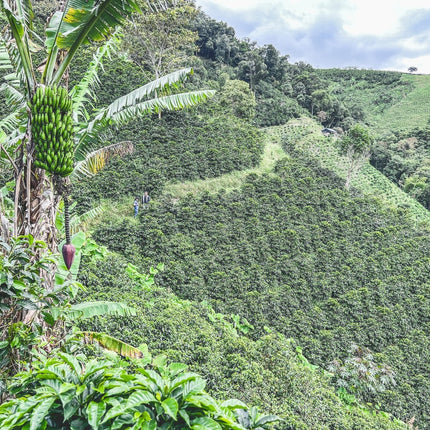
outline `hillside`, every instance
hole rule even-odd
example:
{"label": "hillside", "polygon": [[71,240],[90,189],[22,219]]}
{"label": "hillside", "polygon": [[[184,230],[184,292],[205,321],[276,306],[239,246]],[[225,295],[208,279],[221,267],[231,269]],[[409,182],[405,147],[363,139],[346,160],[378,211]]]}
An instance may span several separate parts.
{"label": "hillside", "polygon": [[379,134],[389,131],[393,131],[399,129],[403,129],[410,130],[416,128],[424,128],[427,124],[430,117],[430,107],[429,103],[430,97],[430,75],[408,75],[402,75],[402,82],[411,85],[413,89],[405,94],[394,104],[388,107],[383,113],[372,117],[371,125],[375,132]]}
{"label": "hillside", "polygon": [[[144,58],[134,26],[125,27],[125,39],[116,41],[102,71],[69,92],[84,122],[103,112],[99,127],[84,133],[83,121],[72,126],[89,139],[66,156],[95,160],[88,175],[64,180],[32,170],[32,147],[13,137],[2,150],[0,184],[1,245],[0,274],[1,313],[10,319],[0,328],[0,400],[24,392],[25,414],[21,403],[0,409],[0,421],[10,423],[9,429],[100,428],[137,428],[154,429],[164,420],[160,428],[225,429],[327,430],[332,429],[398,430],[430,428],[430,256],[430,174],[429,77],[371,70],[317,70],[305,63],[290,64],[271,44],[261,47],[249,40],[238,40],[233,29],[186,5],[184,23],[188,35],[174,49],[174,66],[191,66],[181,81],[155,89],[155,94],[185,100],[181,91],[205,89],[213,97],[201,105],[169,112],[165,104],[152,111],[127,108],[127,115],[109,116],[107,104],[158,74]],[[43,243],[31,237],[15,248],[7,243],[8,228],[25,221],[37,228],[37,211],[30,207],[32,181],[56,191],[46,194],[49,219],[45,226],[55,254],[41,258]],[[370,128],[375,138],[371,159],[353,179],[351,189],[345,189],[346,159],[338,153],[338,139],[358,122]],[[208,400],[203,390],[241,411],[239,400],[266,413],[279,415],[283,421],[260,426],[245,419],[240,426],[223,423],[215,400]],[[84,76],[96,51],[96,43],[87,46],[69,71],[71,89]],[[79,247],[70,273],[55,252],[65,238],[68,254],[76,255],[69,241],[69,191],[73,231]],[[90,342],[107,337],[119,355],[102,352]],[[13,184],[13,158],[18,152],[26,172]],[[151,195],[151,203],[133,214],[133,201],[146,191]],[[48,0],[35,9],[42,24],[55,4]],[[142,376],[155,395],[129,388]],[[5,388],[13,374],[28,367],[28,375],[16,378],[13,389]],[[26,118],[31,143],[31,118],[24,104],[19,119]],[[321,133],[322,127],[334,127],[340,135],[327,138]],[[206,379],[204,384],[185,372],[186,366]],[[98,380],[101,369],[107,378],[100,387],[90,381]],[[36,114],[41,127],[55,126]],[[146,104],[138,97],[130,96],[127,103]],[[119,303],[84,304],[102,299]],[[191,421],[183,404],[196,413]],[[36,365],[32,368],[33,353],[38,347]],[[49,408],[56,419],[44,419]],[[27,394],[38,395],[39,407]],[[166,371],[164,355],[173,367]],[[28,216],[17,219],[24,207]],[[124,365],[138,376],[119,369]],[[61,409],[73,421],[69,426]],[[43,371],[44,362],[55,366]],[[61,268],[54,278],[54,264]],[[203,406],[208,416],[200,415]]]}
{"label": "hillside", "polygon": [[[312,362],[326,368],[331,360],[345,357],[352,343],[371,348],[383,363],[390,363],[397,375],[397,387],[375,398],[382,407],[402,419],[425,416],[427,391],[426,354],[411,354],[409,345],[416,344],[422,352],[429,341],[426,315],[429,302],[427,274],[429,270],[428,236],[411,222],[408,210],[388,208],[377,198],[351,197],[343,189],[342,179],[293,151],[291,157],[280,162],[271,175],[249,175],[240,190],[228,193],[221,190],[213,194],[159,197],[148,212],[142,213],[138,223],[105,218],[93,234],[96,240],[123,254],[142,269],[163,261],[167,267],[158,277],[158,284],[173,291],[181,298],[197,301],[207,300],[217,312],[237,314],[247,319],[255,328],[250,334],[255,340],[265,333],[264,327],[270,327],[289,337],[294,337]],[[414,379],[421,382],[408,388]]]}
{"label": "hillside", "polygon": [[[90,194],[96,203],[100,197],[119,197],[122,203],[103,217],[96,225],[93,235],[98,242],[121,254],[143,272],[162,261],[166,269],[157,276],[157,285],[173,294],[171,298],[176,307],[189,309],[206,302],[219,318],[239,327],[253,327],[245,337],[251,351],[268,331],[294,339],[312,363],[327,370],[333,360],[348,360],[352,344],[373,350],[378,367],[390,366],[396,375],[396,386],[387,386],[384,392],[356,391],[354,397],[372,403],[405,421],[414,418],[421,429],[426,427],[428,384],[427,356],[425,351],[429,342],[428,322],[425,316],[429,298],[426,274],[429,270],[427,230],[422,230],[429,220],[428,211],[368,164],[355,179],[351,196],[343,189],[345,165],[336,148],[336,140],[322,136],[320,124],[308,118],[291,119],[287,124],[264,129],[264,143],[255,131],[246,136],[235,131],[249,127],[237,119],[233,122],[213,119],[219,128],[211,128],[209,133],[231,127],[225,148],[237,161],[239,168],[227,164],[228,157],[215,157],[209,166],[200,142],[210,143],[204,150],[218,151],[216,138],[195,139],[199,135],[190,131],[184,137],[182,129],[195,130],[192,122],[203,119],[189,113],[168,115],[161,124],[132,125],[145,142],[135,155],[115,161],[92,182],[82,183],[75,197],[85,203]],[[297,415],[281,405],[292,392],[281,393],[277,405],[254,394],[255,387],[240,391],[230,390],[231,376],[239,374],[237,360],[225,365],[222,378],[218,372],[219,358],[228,355],[212,333],[196,342],[188,337],[198,331],[215,317],[206,316],[190,330],[189,325],[195,317],[171,316],[170,298],[162,310],[156,310],[158,324],[145,335],[141,330],[152,318],[153,300],[142,306],[150,312],[135,323],[121,323],[110,320],[99,322],[94,328],[108,331],[135,344],[146,342],[153,351],[170,353],[173,360],[180,356],[206,376],[213,391],[221,396],[233,395],[261,403],[262,407],[310,428],[325,428],[320,416],[315,421],[293,402],[301,411]],[[123,197],[148,185],[153,198],[150,210],[133,220]],[[136,296],[119,293],[111,283],[108,292],[86,280],[90,297],[106,296],[137,303]],[[209,364],[188,350],[204,343],[214,355]],[[83,279],[97,279],[97,269],[92,266]],[[275,376],[267,388],[267,397],[279,382]],[[176,328],[163,326],[169,318],[180,322]],[[109,282],[120,276],[120,272],[113,272]],[[248,386],[249,381],[242,380],[237,387]],[[331,380],[331,390],[336,390],[336,380]],[[240,164],[241,153],[248,164]],[[255,366],[261,365],[260,358],[256,358]],[[149,151],[157,156],[148,158]]]}
{"label": "hillside", "polygon": [[[308,118],[304,118],[299,120],[292,120],[285,125],[276,127],[271,130],[283,143],[286,150],[297,150],[302,151],[317,160],[323,166],[342,178],[346,178],[347,166],[347,158],[340,155],[337,142],[338,137],[327,137],[322,135],[320,125]],[[384,201],[388,205],[410,209],[412,217],[418,222],[430,222],[430,212],[426,209],[413,198],[404,192],[370,164],[366,163],[358,173],[352,180],[352,185],[358,190],[367,195],[377,196]]]}
{"label": "hillside", "polygon": [[145,344],[152,354],[166,354],[169,360],[187,363],[191,369],[203,375],[208,383],[208,391],[221,399],[232,397],[259,406],[263,411],[279,414],[285,421],[275,428],[286,430],[311,430],[334,428],[356,428],[371,430],[405,429],[405,425],[386,413],[375,414],[352,397],[346,406],[336,394],[330,375],[311,365],[302,354],[300,347],[293,339],[289,339],[273,330],[269,330],[253,341],[246,333],[253,328],[240,314],[224,315],[216,311],[205,301],[181,299],[167,288],[145,285],[135,270],[125,270],[128,261],[113,253],[101,261],[85,262],[81,274],[81,279],[88,288],[86,300],[98,298],[120,300],[130,303],[138,309],[137,316],[125,320],[121,318],[103,318],[90,325],[86,324],[86,328],[109,332],[135,345]]}

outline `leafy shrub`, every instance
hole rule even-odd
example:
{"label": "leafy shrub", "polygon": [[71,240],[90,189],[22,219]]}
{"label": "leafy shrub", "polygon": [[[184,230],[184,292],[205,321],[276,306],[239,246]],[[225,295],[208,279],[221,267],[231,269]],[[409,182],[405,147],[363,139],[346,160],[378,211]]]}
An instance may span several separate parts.
{"label": "leafy shrub", "polygon": [[[204,391],[205,381],[195,373],[187,372],[187,366],[177,363],[167,365],[163,359],[155,360],[155,368],[133,367],[126,368],[111,360],[100,358],[90,360],[82,355],[74,356],[60,352],[57,357],[35,364],[34,370],[19,373],[10,389],[18,397],[0,406],[0,425],[3,430],[36,429],[58,430],[75,429],[116,429],[120,430],[133,429],[189,429],[237,430],[265,428],[268,423],[279,421],[276,416],[258,416],[254,408],[250,410],[253,422],[248,419],[247,406],[240,401],[228,400],[222,403],[216,401]],[[248,426],[239,425],[238,418],[243,425],[247,422]]]}
{"label": "leafy shrub", "polygon": [[[282,417],[286,421],[278,426],[282,429],[325,429],[330,426],[337,428],[355,428],[382,429],[403,428],[402,424],[394,421],[387,415],[373,416],[361,406],[348,411],[336,395],[330,381],[331,377],[316,369],[307,362],[292,341],[273,331],[254,341],[248,337],[254,330],[249,331],[246,337],[236,324],[237,317],[217,313],[207,304],[182,300],[165,288],[143,285],[134,271],[128,275],[126,260],[117,255],[111,255],[100,261],[86,261],[80,279],[87,288],[87,300],[97,298],[122,300],[133,305],[137,310],[137,315],[126,320],[113,317],[105,317],[86,323],[81,327],[90,330],[107,331],[127,342],[134,344],[146,343],[152,354],[166,354],[170,360],[183,362],[206,379],[208,392],[218,398],[237,398],[246,403],[256,405],[261,409]],[[156,283],[163,271],[155,276]]]}

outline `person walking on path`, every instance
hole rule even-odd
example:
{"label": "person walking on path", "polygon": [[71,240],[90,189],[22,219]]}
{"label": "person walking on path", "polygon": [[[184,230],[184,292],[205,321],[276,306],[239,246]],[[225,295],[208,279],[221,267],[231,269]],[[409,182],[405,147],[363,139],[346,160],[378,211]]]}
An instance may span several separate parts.
{"label": "person walking on path", "polygon": [[145,191],[143,197],[142,196],[143,209],[147,209],[146,208],[150,201],[150,196],[149,196],[147,191]]}
{"label": "person walking on path", "polygon": [[139,201],[137,197],[136,197],[134,201],[134,217],[137,217],[138,213],[139,205]]}

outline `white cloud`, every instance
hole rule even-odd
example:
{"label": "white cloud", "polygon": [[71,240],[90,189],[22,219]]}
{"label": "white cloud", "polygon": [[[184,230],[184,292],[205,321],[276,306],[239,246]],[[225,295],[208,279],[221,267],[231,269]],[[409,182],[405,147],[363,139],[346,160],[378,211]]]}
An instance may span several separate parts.
{"label": "white cloud", "polygon": [[306,61],[317,67],[340,67],[353,66],[371,68],[397,68],[406,71],[405,62],[409,65],[420,62],[422,73],[430,73],[430,64],[426,59],[430,49],[430,0],[288,0],[197,0],[197,4],[213,18],[224,21],[236,29],[238,37],[248,37],[261,45],[271,43],[283,54],[289,54],[293,62],[300,60]]}

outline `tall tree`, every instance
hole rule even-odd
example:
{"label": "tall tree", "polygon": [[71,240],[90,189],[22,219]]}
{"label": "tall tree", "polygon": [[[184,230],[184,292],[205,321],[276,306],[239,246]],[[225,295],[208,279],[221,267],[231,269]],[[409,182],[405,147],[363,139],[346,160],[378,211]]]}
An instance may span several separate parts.
{"label": "tall tree", "polygon": [[340,141],[340,147],[341,151],[347,158],[348,163],[347,174],[345,185],[345,189],[349,189],[353,177],[368,159],[370,155],[370,148],[373,142],[373,138],[370,134],[368,129],[360,124],[355,124]]}
{"label": "tall tree", "polygon": [[134,14],[131,21],[125,27],[128,37],[124,40],[124,44],[132,60],[145,71],[149,71],[152,78],[156,79],[180,67],[184,67],[189,55],[194,50],[198,34],[189,28],[190,22],[197,16],[197,10],[189,0],[168,0],[166,9],[144,14]]}

